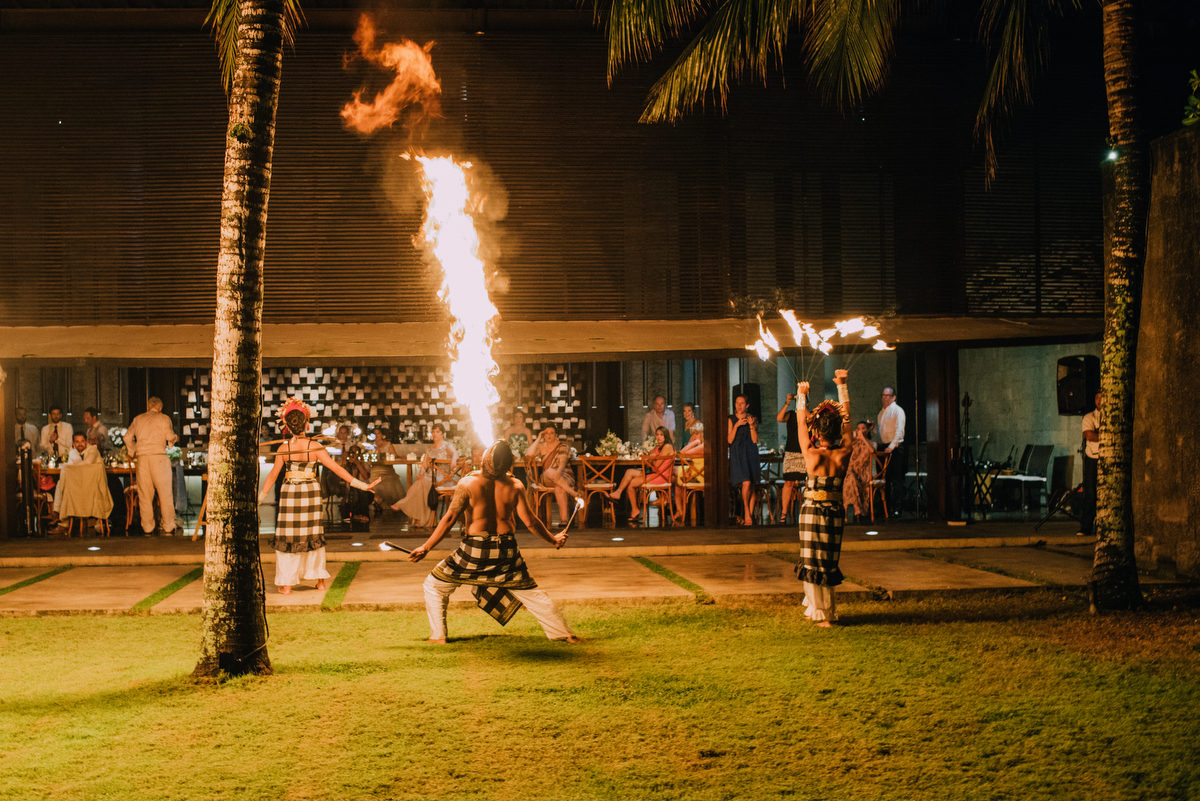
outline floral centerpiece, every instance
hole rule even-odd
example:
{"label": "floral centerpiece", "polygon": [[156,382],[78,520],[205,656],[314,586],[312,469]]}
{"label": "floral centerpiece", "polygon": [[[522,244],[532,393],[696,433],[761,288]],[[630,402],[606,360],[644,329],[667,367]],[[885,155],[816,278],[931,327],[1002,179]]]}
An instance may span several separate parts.
{"label": "floral centerpiece", "polygon": [[176,464],[181,462],[183,457],[183,451],[181,447],[177,446],[166,447],[165,454],[168,457],[172,464]]}
{"label": "floral centerpiece", "polygon": [[628,446],[622,441],[610,430],[609,430],[596,446],[596,453],[600,456],[624,456],[628,455]]}
{"label": "floral centerpiece", "polygon": [[452,444],[454,448],[458,458],[471,458],[475,439],[473,436],[465,435],[460,435],[448,440]]}
{"label": "floral centerpiece", "polygon": [[108,436],[113,446],[111,458],[115,463],[125,463],[129,462],[129,457],[125,442],[125,436],[127,432],[127,428],[116,427],[108,428]]}

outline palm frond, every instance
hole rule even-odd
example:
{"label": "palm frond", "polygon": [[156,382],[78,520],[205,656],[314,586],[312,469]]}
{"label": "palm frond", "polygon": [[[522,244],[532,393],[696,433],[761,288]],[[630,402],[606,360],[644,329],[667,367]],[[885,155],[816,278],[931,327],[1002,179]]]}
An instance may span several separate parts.
{"label": "palm frond", "polygon": [[[227,96],[231,91],[237,64],[237,33],[241,18],[241,0],[214,0],[204,24],[212,27],[216,41],[223,85]],[[294,47],[295,33],[304,22],[303,12],[298,0],[284,0],[283,35],[288,47]]]}
{"label": "palm frond", "polygon": [[664,75],[652,88],[641,122],[674,121],[705,101],[711,92],[720,108],[724,109],[731,83],[750,73],[765,79],[768,69],[781,59],[791,24],[800,21],[807,12],[806,0],[726,0],[714,13]]}
{"label": "palm frond", "polygon": [[677,38],[704,10],[703,0],[611,0],[605,9],[600,0],[596,0],[594,8],[597,22],[606,15],[605,29],[608,45],[608,78],[610,85],[617,70],[625,64],[648,60],[659,50],[669,38]]}
{"label": "palm frond", "polygon": [[989,52],[994,51],[995,56],[976,117],[974,132],[976,139],[983,142],[985,150],[985,171],[987,183],[993,179],[998,165],[995,148],[996,128],[1000,121],[1011,116],[1019,109],[1032,101],[1032,88],[1037,73],[1048,57],[1048,31],[1051,18],[1082,7],[1080,0],[983,0],[981,8],[980,35]]}
{"label": "palm frond", "polygon": [[899,0],[815,0],[812,20],[807,32],[805,43],[807,64],[813,81],[824,98],[842,107],[860,102],[865,96],[880,88],[885,80],[893,52],[895,27],[898,16]]}

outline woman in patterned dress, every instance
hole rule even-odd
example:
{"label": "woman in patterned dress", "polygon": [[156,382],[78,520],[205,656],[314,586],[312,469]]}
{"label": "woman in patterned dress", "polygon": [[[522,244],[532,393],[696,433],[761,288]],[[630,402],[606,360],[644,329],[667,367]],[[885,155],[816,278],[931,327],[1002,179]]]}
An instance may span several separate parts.
{"label": "woman in patterned dress", "polygon": [[527,451],[527,456],[540,457],[543,465],[542,480],[544,485],[553,489],[560,513],[560,525],[565,525],[569,517],[568,513],[574,509],[574,502],[568,505],[567,496],[577,500],[583,498],[575,488],[575,473],[569,463],[571,457],[569,441],[558,437],[555,426],[547,425],[539,433],[533,444]]}
{"label": "woman in patterned dress", "polygon": [[[825,400],[810,414],[804,415],[808,425],[798,429],[799,443],[806,462],[807,478],[800,515],[799,536],[802,544],[800,561],[796,567],[797,578],[803,583],[805,615],[823,627],[830,627],[837,618],[834,593],[843,576],[838,565],[844,524],[842,485],[852,453],[852,444],[849,420],[849,395],[846,383],[847,370],[835,370],[835,382],[838,386],[839,405]],[[809,386],[807,381],[799,384],[798,415],[804,413]],[[817,445],[810,441],[810,429],[817,434]]]}
{"label": "woman in patterned dress", "polygon": [[[870,423],[861,420],[854,429],[852,452],[843,488],[844,496],[844,505],[847,510],[847,522],[855,523],[855,516],[860,517],[869,512],[869,490],[871,479],[872,461],[876,446],[870,438]],[[854,510],[853,515],[849,511],[852,506]]]}
{"label": "woman in patterned dress", "polygon": [[436,521],[435,511],[428,506],[428,494],[433,485],[433,460],[449,460],[452,464],[456,462],[458,457],[455,446],[445,440],[445,429],[441,423],[435,423],[432,428],[433,443],[422,459],[420,467],[422,473],[414,479],[405,496],[390,507],[396,511],[402,511],[410,518],[409,529],[432,527]]}
{"label": "woman in patterned dress", "polygon": [[278,451],[274,465],[263,486],[258,499],[260,503],[273,486],[280,472],[284,472],[284,483],[278,503],[275,533],[271,543],[276,552],[276,572],[274,581],[280,594],[287,594],[302,580],[316,580],[318,591],[326,588],[325,580],[331,576],[326,569],[325,538],[323,530],[320,487],[315,466],[319,463],[359,490],[370,490],[378,481],[368,484],[353,476],[331,458],[324,446],[307,438],[306,433],[310,416],[307,405],[293,397],[285,405],[281,414],[285,427],[291,438]]}

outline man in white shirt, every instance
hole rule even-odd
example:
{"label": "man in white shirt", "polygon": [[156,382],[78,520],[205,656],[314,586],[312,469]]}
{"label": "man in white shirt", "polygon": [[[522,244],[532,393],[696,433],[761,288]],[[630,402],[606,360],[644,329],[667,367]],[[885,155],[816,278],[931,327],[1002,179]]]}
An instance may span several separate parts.
{"label": "man in white shirt", "polygon": [[171,419],[162,412],[162,401],[155,396],[147,400],[147,411],[133,419],[124,438],[129,457],[136,458],[136,480],[142,528],[145,536],[151,536],[154,529],[153,501],[156,490],[159,497],[162,516],[163,536],[172,536],[175,529],[175,514],[170,460],[166,455],[166,448],[178,441],[178,436],[174,433]]}
{"label": "man in white shirt", "polygon": [[100,410],[94,407],[89,407],[84,411],[83,418],[84,422],[87,427],[86,432],[87,442],[96,447],[102,459],[107,457],[113,448],[107,429],[100,421]]}
{"label": "man in white shirt", "polygon": [[28,421],[26,415],[26,411],[24,407],[16,407],[15,414],[15,443],[19,444],[22,439],[30,442],[32,446],[37,447],[39,440],[39,433],[37,428],[33,423]]}
{"label": "man in white shirt", "polygon": [[884,387],[882,394],[882,408],[877,419],[877,427],[883,447],[883,452],[891,454],[885,476],[885,486],[888,512],[891,517],[899,517],[903,493],[903,484],[908,465],[907,450],[904,440],[906,420],[905,413],[896,402],[895,391],[892,387]]}
{"label": "man in white shirt", "polygon": [[674,440],[676,426],[674,412],[666,409],[665,398],[659,396],[654,399],[653,409],[645,415],[642,427],[642,440],[645,441],[648,437],[652,436],[659,426],[663,426],[671,433],[672,441]]}
{"label": "man in white shirt", "polygon": [[1082,418],[1082,433],[1084,441],[1083,468],[1083,489],[1080,528],[1076,536],[1092,536],[1094,532],[1094,524],[1097,502],[1097,476],[1099,452],[1099,437],[1103,399],[1103,393],[1097,392],[1094,398],[1094,409]]}
{"label": "man in white shirt", "polygon": [[73,436],[73,427],[68,423],[62,421],[62,410],[60,406],[52,405],[49,411],[49,423],[42,428],[38,448],[41,453],[61,458],[66,457],[70,449]]}

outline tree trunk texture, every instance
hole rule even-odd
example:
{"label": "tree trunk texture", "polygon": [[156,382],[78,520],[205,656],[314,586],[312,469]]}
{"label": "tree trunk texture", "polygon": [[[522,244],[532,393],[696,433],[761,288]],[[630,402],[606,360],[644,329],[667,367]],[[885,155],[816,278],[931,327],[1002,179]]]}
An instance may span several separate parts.
{"label": "tree trunk texture", "polygon": [[1103,3],[1103,59],[1112,146],[1118,154],[1113,169],[1113,214],[1105,280],[1105,317],[1101,381],[1104,398],[1101,427],[1095,528],[1097,539],[1091,585],[1093,611],[1106,608],[1132,608],[1141,602],[1134,552],[1132,490],[1132,456],[1136,355],[1146,243],[1148,198],[1147,153],[1136,94],[1138,86],[1136,43],[1137,0],[1111,0]]}
{"label": "tree trunk texture", "polygon": [[261,329],[265,237],[276,113],[282,62],[282,0],[242,0],[237,65],[229,104],[213,356],[208,527],[205,542],[204,602],[201,656],[193,674],[204,676],[272,673],[266,646],[265,590],[259,551],[258,484],[258,445],[261,411]]}

